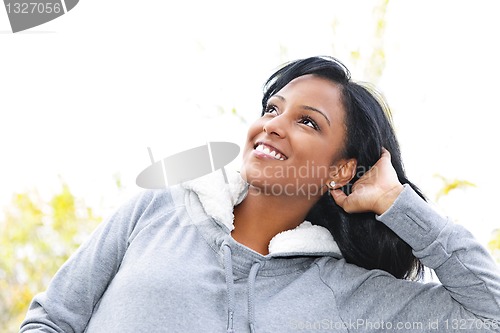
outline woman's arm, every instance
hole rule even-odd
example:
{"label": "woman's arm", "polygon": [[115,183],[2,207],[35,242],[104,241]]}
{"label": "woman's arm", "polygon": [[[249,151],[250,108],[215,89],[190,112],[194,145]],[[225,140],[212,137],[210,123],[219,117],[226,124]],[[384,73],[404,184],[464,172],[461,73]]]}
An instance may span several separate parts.
{"label": "woman's arm", "polygon": [[[433,269],[442,284],[446,289],[451,297],[467,311],[482,320],[490,320],[500,332],[500,273],[499,268],[487,251],[472,235],[469,231],[437,213],[434,209],[420,198],[409,186],[405,185],[404,189],[390,208],[383,214],[376,218],[388,226],[400,237],[411,246],[416,257],[426,266]],[[453,310],[444,307],[439,308],[439,304],[434,304],[443,314]],[[473,323],[468,323],[480,326],[479,322]],[[453,318],[457,320],[461,318]]]}
{"label": "woman's arm", "polygon": [[[352,193],[347,197],[341,190],[333,190],[332,195],[337,203],[348,212],[376,212],[378,220],[385,224],[412,247],[414,253],[424,265],[434,270],[444,288],[401,286],[400,292],[415,290],[414,298],[420,298],[427,301],[421,303],[422,313],[428,315],[430,310],[437,312],[436,317],[441,317],[442,325],[447,324],[451,327],[452,319],[454,324],[470,325],[487,330],[488,323],[494,331],[500,331],[500,270],[484,247],[479,244],[469,231],[437,213],[432,207],[423,200],[407,185],[401,185],[390,162],[390,154],[385,150],[375,166],[354,184]],[[413,308],[412,315],[419,310],[408,304],[408,309]],[[472,323],[471,319],[476,318],[481,321]],[[467,322],[457,322],[465,318]]]}
{"label": "woman's arm", "polygon": [[114,214],[108,221],[100,225],[91,236],[69,259],[56,274],[50,283],[46,291],[34,297],[19,332],[83,332],[92,314],[94,307],[100,299],[119,267],[128,245],[129,238],[135,225],[151,198],[151,193],[145,192],[139,200],[134,200]]}

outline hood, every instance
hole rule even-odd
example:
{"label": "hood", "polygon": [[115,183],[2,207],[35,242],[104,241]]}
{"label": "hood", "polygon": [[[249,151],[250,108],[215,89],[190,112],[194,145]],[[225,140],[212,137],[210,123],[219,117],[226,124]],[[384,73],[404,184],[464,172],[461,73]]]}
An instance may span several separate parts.
{"label": "hood", "polygon": [[[248,190],[248,185],[238,172],[227,172],[228,183],[226,185],[222,172],[217,171],[203,177],[181,184],[181,186],[196,193],[206,213],[212,218],[229,233],[234,229],[234,221],[233,208],[241,202],[247,194]],[[269,244],[269,255],[273,257],[292,255],[328,255],[336,257],[341,257],[341,253],[329,230],[321,226],[314,225],[307,221],[305,221],[296,228],[279,233],[272,238]]]}

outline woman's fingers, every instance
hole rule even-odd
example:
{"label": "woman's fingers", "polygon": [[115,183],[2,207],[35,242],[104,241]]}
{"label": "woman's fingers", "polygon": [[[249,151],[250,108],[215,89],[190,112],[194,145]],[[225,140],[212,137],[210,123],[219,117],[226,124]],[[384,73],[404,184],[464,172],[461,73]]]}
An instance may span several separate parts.
{"label": "woman's fingers", "polygon": [[391,163],[391,154],[384,148],[382,148],[382,153],[380,158],[374,166],[359,179],[353,185],[351,193],[347,195],[340,189],[331,190],[331,194],[336,203],[348,213],[358,213],[371,211],[380,215],[387,210],[402,190],[402,186],[399,182],[395,171]]}
{"label": "woman's fingers", "polygon": [[344,206],[346,199],[347,201],[347,196],[342,190],[338,189],[334,189],[330,191],[332,197],[337,204],[345,210]]}
{"label": "woman's fingers", "polygon": [[335,190],[331,192],[333,198],[337,204],[341,207],[348,213],[359,213],[372,211],[373,203],[370,199],[372,196],[369,192],[373,190],[368,186],[357,184],[357,185],[348,196],[341,190]]}

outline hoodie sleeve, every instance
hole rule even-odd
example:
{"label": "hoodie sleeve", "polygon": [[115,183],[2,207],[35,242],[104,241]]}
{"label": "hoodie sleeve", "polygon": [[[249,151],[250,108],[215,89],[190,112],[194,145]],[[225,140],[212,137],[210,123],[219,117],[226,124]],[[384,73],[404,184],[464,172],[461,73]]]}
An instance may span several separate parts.
{"label": "hoodie sleeve", "polygon": [[[498,266],[484,247],[479,244],[469,231],[439,214],[413,191],[410,186],[405,184],[405,188],[389,210],[377,218],[391,229],[412,247],[415,256],[419,258],[424,265],[434,270],[443,286],[424,285],[420,288],[416,288],[424,295],[428,295],[427,302],[422,302],[422,307],[429,308],[421,312],[435,311],[443,315],[441,322],[441,328],[453,328],[465,331],[474,331],[479,328],[486,330],[500,331],[500,271]],[[418,308],[414,311],[419,312]]]}
{"label": "hoodie sleeve", "polygon": [[151,204],[152,192],[145,192],[119,209],[110,219],[100,225],[59,270],[51,281],[46,291],[35,296],[31,303],[24,321],[21,325],[20,332],[83,332],[92,314],[94,308],[116,273],[127,248],[130,236],[147,207]]}

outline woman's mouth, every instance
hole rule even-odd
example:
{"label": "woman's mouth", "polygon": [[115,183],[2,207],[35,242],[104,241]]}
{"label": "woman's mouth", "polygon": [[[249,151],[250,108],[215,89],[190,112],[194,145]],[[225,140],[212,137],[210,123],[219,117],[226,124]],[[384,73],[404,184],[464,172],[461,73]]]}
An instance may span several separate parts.
{"label": "woman's mouth", "polygon": [[254,150],[259,152],[269,157],[273,158],[277,160],[281,160],[282,161],[287,159],[287,157],[275,148],[271,146],[261,143],[257,143],[257,144],[254,148]]}

